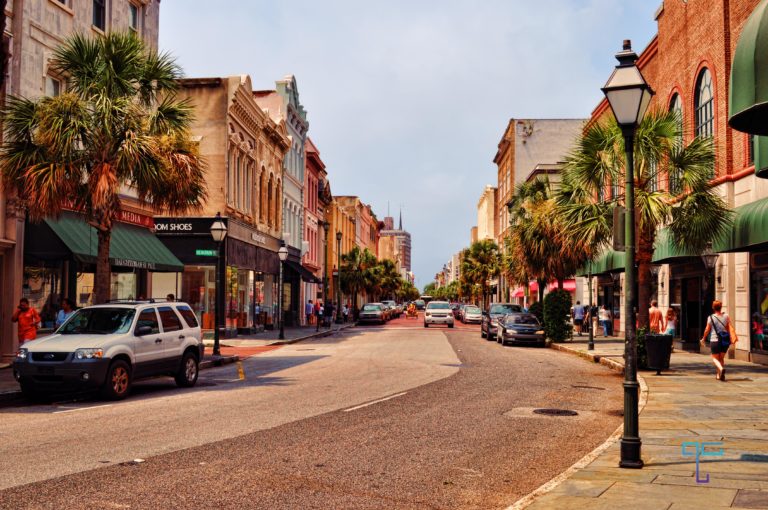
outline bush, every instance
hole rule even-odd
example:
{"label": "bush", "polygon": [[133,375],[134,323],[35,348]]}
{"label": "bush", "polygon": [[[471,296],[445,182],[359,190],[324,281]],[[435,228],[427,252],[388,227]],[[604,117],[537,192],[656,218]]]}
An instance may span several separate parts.
{"label": "bush", "polygon": [[646,345],[646,337],[648,333],[648,328],[643,327],[636,330],[637,348],[637,365],[638,369],[648,369],[648,361]]}
{"label": "bush", "polygon": [[564,290],[556,289],[545,296],[543,305],[544,315],[544,328],[548,339],[554,342],[562,342],[569,338],[571,334],[571,326],[569,321],[572,302],[570,293]]}
{"label": "bush", "polygon": [[544,324],[544,310],[543,305],[541,301],[537,301],[530,305],[528,312],[536,316],[540,323]]}

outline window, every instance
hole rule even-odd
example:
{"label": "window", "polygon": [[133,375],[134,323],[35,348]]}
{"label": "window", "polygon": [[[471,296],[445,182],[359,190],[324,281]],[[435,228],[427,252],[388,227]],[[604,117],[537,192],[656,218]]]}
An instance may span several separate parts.
{"label": "window", "polygon": [[140,327],[144,326],[148,326],[152,328],[151,332],[148,334],[159,334],[159,324],[156,312],[154,308],[150,308],[144,310],[141,312],[137,321],[135,331]]}
{"label": "window", "polygon": [[51,97],[59,96],[62,90],[61,81],[55,78],[46,75],[45,82],[45,95]]}
{"label": "window", "polygon": [[747,166],[753,166],[755,163],[754,156],[755,142],[756,140],[754,135],[750,134],[747,137]]}
{"label": "window", "polygon": [[189,306],[178,306],[178,310],[184,319],[187,324],[190,328],[194,328],[198,326],[198,322],[194,313]]}
{"label": "window", "polygon": [[[679,176],[675,168],[670,168],[669,175],[669,192],[674,195],[679,195],[682,191],[682,187]],[[683,114],[682,109],[682,101],[679,94],[675,93],[670,102],[669,111],[677,113],[679,121],[682,123]],[[682,145],[682,129],[677,143]]]}
{"label": "window", "polygon": [[697,79],[695,102],[695,132],[696,136],[707,137],[712,137],[714,133],[714,128],[713,91],[711,75],[708,69],[704,68]]}
{"label": "window", "polygon": [[174,311],[172,307],[168,306],[158,308],[159,313],[163,327],[163,331],[166,332],[176,331],[182,329],[182,325],[180,320]]}
{"label": "window", "polygon": [[106,0],[93,0],[93,26],[103,31],[106,27]]}
{"label": "window", "polygon": [[679,94],[675,93],[672,97],[670,102],[669,111],[677,113],[679,119],[682,123],[682,102]]}
{"label": "window", "polygon": [[129,3],[129,27],[131,31],[138,34],[139,30],[139,14],[140,8],[136,5],[132,3]]}

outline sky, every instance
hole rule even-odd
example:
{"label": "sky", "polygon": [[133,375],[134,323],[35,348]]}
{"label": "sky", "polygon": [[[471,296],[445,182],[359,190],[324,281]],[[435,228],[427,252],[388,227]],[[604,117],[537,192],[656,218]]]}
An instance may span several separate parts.
{"label": "sky", "polygon": [[650,41],[657,30],[653,15],[662,0],[406,0],[293,0],[162,0],[160,15],[160,49],[174,55],[188,78],[250,74],[255,89],[272,89],[276,80],[293,73],[310,124],[309,135],[320,151],[335,195],[356,195],[371,206],[379,219],[402,212],[404,228],[412,234],[412,266],[419,289],[430,282],[451,256],[469,244],[471,227],[477,224],[477,202],[486,183],[496,185],[496,168],[492,161],[509,118],[586,118],[601,99],[601,89],[616,63],[614,57],[624,39],[631,39],[638,54]]}

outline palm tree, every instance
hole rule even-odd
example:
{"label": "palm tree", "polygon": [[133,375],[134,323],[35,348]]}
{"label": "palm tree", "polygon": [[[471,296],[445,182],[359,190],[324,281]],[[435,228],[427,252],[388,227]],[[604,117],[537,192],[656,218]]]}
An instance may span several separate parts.
{"label": "palm tree", "polygon": [[59,215],[65,207],[80,211],[99,233],[94,289],[94,302],[101,303],[109,298],[110,274],[109,254],[112,229],[121,206],[120,192],[122,187],[133,187],[141,204],[174,214],[200,207],[205,198],[204,165],[189,137],[192,109],[188,103],[175,100],[173,94],[182,71],[168,54],[156,54],[134,35],[114,32],[94,38],[74,34],[54,52],[51,64],[53,71],[67,77],[67,92],[59,96],[34,99],[10,97],[2,113],[7,136],[0,152],[0,169],[6,186],[18,192],[32,221]]}
{"label": "palm tree", "polygon": [[373,269],[377,262],[375,256],[367,249],[361,250],[356,246],[346,254],[342,254],[341,277],[341,287],[343,292],[353,297],[353,309],[356,317],[357,305],[357,297],[360,292],[373,292],[375,285],[375,278],[373,274]]}
{"label": "palm tree", "polygon": [[[643,119],[635,136],[635,224],[637,244],[636,261],[638,268],[638,323],[648,325],[651,267],[656,235],[659,228],[666,226],[676,248],[690,252],[701,251],[725,232],[731,220],[732,211],[709,184],[713,175],[715,146],[711,138],[696,137],[685,146],[680,116],[675,112],[651,111]],[[613,118],[608,121],[591,125],[577,141],[565,164],[562,185],[556,197],[557,211],[567,226],[567,231],[574,240],[588,241],[597,247],[606,247],[611,240],[613,209],[624,204],[623,188],[625,163],[623,135]],[[674,189],[663,189],[659,184],[666,177]],[[608,199],[603,197],[612,184],[614,191]]]}
{"label": "palm tree", "polygon": [[379,261],[376,267],[376,276],[379,282],[379,287],[384,298],[391,299],[395,297],[399,288],[404,282],[400,274],[394,261],[388,259],[384,259]]}
{"label": "palm tree", "polygon": [[490,287],[489,286],[489,280],[500,275],[500,256],[498,246],[492,240],[486,239],[487,240],[477,241],[471,245],[465,257],[462,258],[461,271],[461,275],[466,275],[466,279],[474,284],[479,285],[482,298],[483,307],[487,306]]}

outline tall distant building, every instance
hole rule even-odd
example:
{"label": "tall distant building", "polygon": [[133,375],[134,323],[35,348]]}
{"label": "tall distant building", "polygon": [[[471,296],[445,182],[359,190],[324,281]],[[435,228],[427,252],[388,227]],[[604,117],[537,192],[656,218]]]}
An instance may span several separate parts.
{"label": "tall distant building", "polygon": [[396,250],[402,258],[400,264],[402,268],[409,272],[411,271],[411,237],[410,233],[404,230],[402,226],[402,213],[400,213],[398,227],[394,229],[394,219],[391,217],[385,217],[383,222],[385,227],[380,233],[380,237],[395,237]]}

